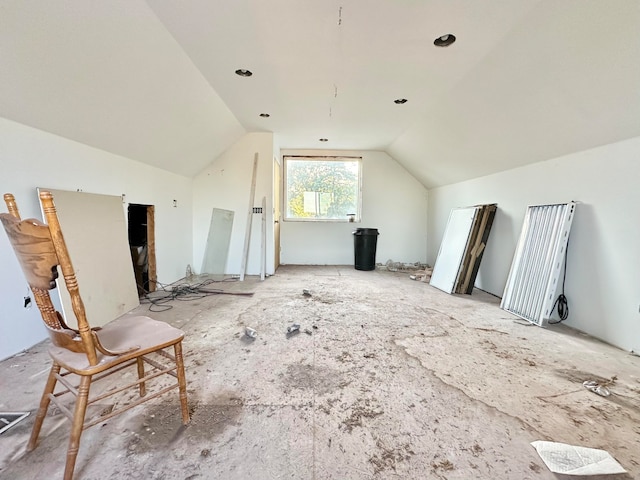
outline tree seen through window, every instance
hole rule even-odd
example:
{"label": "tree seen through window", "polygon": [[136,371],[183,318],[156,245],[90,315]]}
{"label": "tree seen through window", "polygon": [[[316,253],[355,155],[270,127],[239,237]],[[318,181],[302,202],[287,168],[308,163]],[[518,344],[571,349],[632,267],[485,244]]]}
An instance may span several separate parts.
{"label": "tree seen through window", "polygon": [[286,183],[285,200],[286,219],[315,220],[336,220],[349,221],[349,215],[359,216],[360,158],[333,158],[319,157],[315,158],[285,157],[285,170]]}

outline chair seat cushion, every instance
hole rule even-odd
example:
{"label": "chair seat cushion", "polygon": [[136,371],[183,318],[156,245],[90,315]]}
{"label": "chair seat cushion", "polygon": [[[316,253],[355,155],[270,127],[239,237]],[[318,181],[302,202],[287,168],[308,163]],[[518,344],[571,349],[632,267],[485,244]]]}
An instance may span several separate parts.
{"label": "chair seat cushion", "polygon": [[54,361],[63,367],[76,373],[87,374],[94,374],[133,358],[173,345],[182,340],[184,332],[164,322],[158,321],[145,316],[123,316],[107,324],[95,332],[104,348],[111,351],[124,351],[136,346],[140,348],[126,354],[117,356],[108,356],[96,351],[98,364],[90,367],[86,354],[73,352],[61,347],[53,346],[48,350]]}

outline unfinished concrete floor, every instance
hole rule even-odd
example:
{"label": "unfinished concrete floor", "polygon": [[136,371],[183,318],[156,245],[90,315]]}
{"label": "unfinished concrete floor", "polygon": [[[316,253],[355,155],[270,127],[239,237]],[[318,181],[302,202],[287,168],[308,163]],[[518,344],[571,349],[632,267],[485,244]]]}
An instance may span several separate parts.
{"label": "unfinished concrete floor", "polygon": [[[608,450],[630,473],[607,478],[640,478],[640,359],[562,326],[546,329],[530,326],[498,308],[499,299],[476,290],[472,296],[450,296],[424,283],[410,280],[407,274],[382,271],[361,272],[349,267],[282,267],[263,283],[256,280],[215,285],[233,291],[254,291],[254,297],[219,295],[188,302],[174,301],[172,310],[153,314],[145,304],[134,312],[169,322],[185,330],[185,357],[192,422],[187,428],[181,427],[178,396],[175,391],[84,432],[76,467],[77,479],[386,479],[565,479],[549,472],[529,443],[535,440],[549,440]],[[62,478],[69,426],[63,415],[51,412],[45,421],[37,450],[24,453],[34,414],[0,437],[0,477],[4,479]],[[46,342],[1,363],[0,411],[35,411],[45,382],[49,361]],[[583,388],[582,381],[592,379],[604,381],[615,376],[611,397],[603,398]],[[303,331],[289,338],[284,335],[287,325],[299,321]],[[259,331],[255,341],[243,336],[245,324]],[[89,413],[97,415],[110,405],[100,405]],[[311,297],[302,295],[303,289],[311,289]]]}

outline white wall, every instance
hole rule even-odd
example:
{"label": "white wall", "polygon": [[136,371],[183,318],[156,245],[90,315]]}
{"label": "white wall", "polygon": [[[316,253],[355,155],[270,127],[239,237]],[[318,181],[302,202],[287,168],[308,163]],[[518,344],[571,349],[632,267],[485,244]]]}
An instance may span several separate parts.
{"label": "white wall", "polygon": [[[267,273],[273,273],[273,194],[273,133],[248,133],[230,147],[193,179],[193,223],[194,227],[193,246],[193,269],[199,273],[201,269],[213,208],[235,211],[226,269],[226,274],[239,274],[240,272],[248,214],[254,156],[257,151],[259,157],[257,174],[254,206],[260,206],[263,196],[267,199],[267,236]],[[252,219],[251,238],[246,273],[250,275],[260,274],[261,218],[260,214],[253,214]]]}
{"label": "white wall", "polygon": [[[0,193],[12,192],[15,196],[23,218],[41,218],[36,188],[43,187],[112,195],[126,194],[126,202],[155,205],[156,251],[159,282],[170,283],[184,276],[186,266],[192,259],[191,179],[174,174],[14,122],[0,118]],[[35,305],[30,309],[23,309],[23,297],[28,294],[28,287],[5,234],[0,234],[0,359],[16,353],[46,338],[46,333]],[[173,208],[174,198],[178,206]],[[96,272],[106,275],[110,272]]]}
{"label": "white wall", "polygon": [[362,156],[362,220],[356,223],[302,222],[282,221],[281,260],[283,264],[321,264],[354,265],[353,231],[357,228],[377,228],[380,234],[378,238],[376,260],[380,264],[390,259],[402,262],[425,262],[427,250],[427,189],[385,152],[368,151],[282,150],[282,155],[339,155]]}
{"label": "white wall", "polygon": [[502,295],[527,205],[561,203],[573,200],[579,201],[574,219],[570,241],[566,285],[570,314],[567,324],[627,350],[640,351],[640,203],[640,162],[640,136],[633,139],[604,146],[484,177],[429,190],[429,262],[434,262],[451,208],[482,203],[498,203],[498,210],[479,273],[476,285],[496,295]]}

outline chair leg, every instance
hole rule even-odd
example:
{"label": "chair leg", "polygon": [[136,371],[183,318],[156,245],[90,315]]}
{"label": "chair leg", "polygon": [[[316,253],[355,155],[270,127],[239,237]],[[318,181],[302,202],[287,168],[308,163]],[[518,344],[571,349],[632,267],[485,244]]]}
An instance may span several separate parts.
{"label": "chair leg", "polygon": [[78,388],[78,394],[75,405],[73,421],[69,442],[64,476],[64,480],[72,480],[76,459],[79,450],[80,438],[82,434],[92,376],[82,376],[80,384]]}
{"label": "chair leg", "polygon": [[[144,378],[145,374],[144,363],[142,357],[138,357],[137,359],[137,363],[138,377],[140,379]],[[142,398],[146,395],[146,382],[141,382],[139,385],[139,393]]]}
{"label": "chair leg", "polygon": [[29,452],[35,449],[40,431],[50,403],[49,394],[52,394],[55,388],[57,381],[56,375],[60,372],[61,367],[54,362],[51,368],[45,388],[41,399],[39,408],[36,416],[35,421],[27,447],[27,451]]}
{"label": "chair leg", "polygon": [[178,380],[183,424],[186,425],[190,422],[190,417],[188,407],[186,388],[186,379],[183,359],[181,342],[179,342],[174,345],[174,350],[176,363],[176,367]]}

